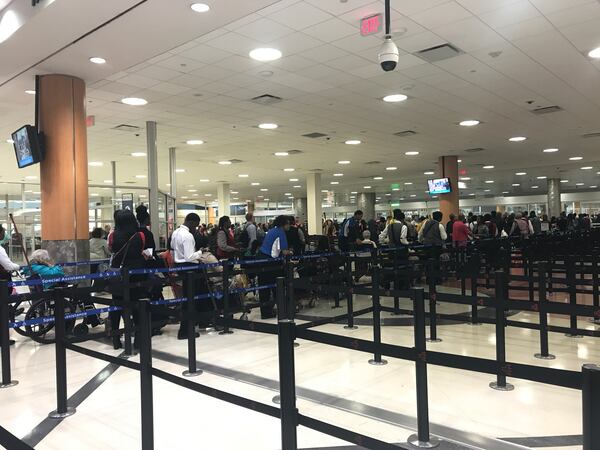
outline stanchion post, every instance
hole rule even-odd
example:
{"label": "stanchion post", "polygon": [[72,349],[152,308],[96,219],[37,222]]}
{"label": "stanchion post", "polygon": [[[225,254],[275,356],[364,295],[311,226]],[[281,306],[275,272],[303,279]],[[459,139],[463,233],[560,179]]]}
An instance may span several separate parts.
{"label": "stanchion post", "polygon": [[379,348],[381,345],[381,318],[380,287],[380,268],[375,256],[373,259],[372,272],[372,293],[373,315],[373,340],[376,350],[374,354],[374,358],[368,361],[370,365],[386,365],[388,360],[383,360]]}
{"label": "stanchion post", "polygon": [[547,301],[546,286],[547,280],[546,276],[547,266],[545,262],[540,261],[538,264],[538,303],[540,332],[540,353],[536,353],[534,356],[539,359],[551,360],[555,359],[555,356],[549,353],[548,329],[547,316]]}
{"label": "stanchion post", "polygon": [[[565,261],[567,265],[566,269],[567,287],[569,294],[569,304],[575,309],[577,305],[577,285],[575,265],[576,262],[573,256],[569,256]],[[577,314],[574,312],[570,314],[570,331],[564,335],[568,337],[575,338],[582,338],[583,336],[578,333]]]}
{"label": "stanchion post", "polygon": [[416,360],[415,361],[416,388],[417,400],[417,434],[411,435],[408,439],[408,443],[419,448],[434,448],[440,445],[439,440],[431,437],[429,427],[428,394],[426,339],[425,311],[424,302],[424,291],[422,287],[412,288],[411,296],[413,301],[414,319],[414,335]]}
{"label": "stanchion post", "polygon": [[229,280],[231,269],[230,265],[226,260],[223,264],[222,278],[223,292],[223,315],[224,323],[223,330],[218,333],[221,335],[233,334],[233,331],[229,329],[228,319],[230,319],[230,296],[229,287],[230,285]]}
{"label": "stanchion post", "polygon": [[593,364],[588,364],[583,366],[582,371],[582,406],[583,450],[596,450],[600,445],[600,428],[598,425],[600,422],[600,367]]}
{"label": "stanchion post", "polygon": [[[279,387],[280,394],[279,397],[281,425],[281,434],[282,450],[297,450],[297,437],[298,411],[296,405],[296,393],[294,352],[295,326],[294,320],[288,318],[281,312],[278,319]],[[281,277],[277,279],[277,288],[278,304],[286,304],[284,288],[285,279]]]}
{"label": "stanchion post", "polygon": [[353,287],[354,283],[352,273],[352,263],[351,258],[349,255],[345,263],[346,280],[347,316],[347,325],[343,328],[352,330],[359,328],[354,325],[353,296]]}
{"label": "stanchion post", "polygon": [[7,388],[12,387],[18,384],[18,380],[12,380],[11,377],[10,341],[9,328],[9,291],[8,282],[4,280],[5,281],[0,281],[0,343],[2,372],[2,378],[0,388]]}
{"label": "stanchion post", "polygon": [[295,311],[296,305],[295,301],[293,281],[294,281],[294,266],[291,259],[289,255],[285,258],[285,271],[286,283],[284,296],[287,301],[286,304],[286,318],[290,319],[294,319],[295,315]]}
{"label": "stanchion post", "polygon": [[470,325],[477,326],[482,325],[478,318],[478,271],[480,260],[478,253],[475,258],[471,273],[471,288],[470,286],[471,294],[471,320],[469,323]]}
{"label": "stanchion post", "polygon": [[[598,274],[599,266],[598,268],[599,261],[597,253],[593,251],[591,262],[592,280],[592,284],[593,306],[596,308],[600,307],[600,298],[599,283]],[[596,323],[600,323],[600,317],[593,316],[589,321]]]}
{"label": "stanchion post", "polygon": [[496,360],[498,367],[497,378],[495,382],[491,382],[489,386],[493,389],[501,391],[512,391],[514,386],[506,382],[506,359],[505,336],[506,319],[505,316],[505,309],[507,302],[507,291],[506,286],[507,276],[504,271],[495,271],[495,306],[494,304],[496,319]]}
{"label": "stanchion post", "polygon": [[202,370],[197,369],[196,344],[196,337],[195,326],[197,319],[197,315],[195,305],[195,272],[189,271],[184,273],[184,291],[187,301],[183,312],[186,316],[188,353],[188,369],[182,372],[183,377],[194,377],[202,374]]}
{"label": "stanchion post", "polygon": [[428,276],[427,274],[429,299],[429,322],[430,336],[427,340],[428,342],[437,343],[443,341],[437,337],[437,291],[436,286],[435,265],[435,261],[432,259],[428,259],[427,268]]}
{"label": "stanchion post", "polygon": [[533,263],[534,265],[533,257],[530,253],[528,256],[529,260],[527,275],[528,279],[529,297],[529,301],[532,302],[535,300],[534,289],[534,268]]}
{"label": "stanchion post", "polygon": [[72,415],[76,412],[75,408],[68,406],[67,389],[66,345],[65,344],[66,337],[65,314],[65,300],[61,289],[54,289],[51,294],[54,302],[55,323],[54,327],[55,331],[55,353],[57,409],[49,414],[48,417],[54,419],[62,419]]}
{"label": "stanchion post", "polygon": [[153,450],[154,446],[153,411],[153,386],[152,363],[151,332],[151,315],[148,299],[143,299],[139,301],[139,311],[140,319],[139,324],[140,328],[138,336],[141,342],[139,347],[140,357],[140,381],[141,403],[141,421],[142,443],[142,450]]}
{"label": "stanchion post", "polygon": [[400,315],[400,309],[399,298],[397,292],[400,286],[399,273],[399,248],[395,247],[393,251],[393,265],[394,269],[393,272],[394,276],[393,285],[394,291],[396,291],[394,295],[394,310],[393,315]]}
{"label": "stanchion post", "polygon": [[131,300],[130,273],[128,269],[124,268],[122,269],[123,289],[123,298],[124,304],[122,310],[122,314],[124,325],[124,357],[128,357],[133,356],[132,335],[132,314],[130,306]]}

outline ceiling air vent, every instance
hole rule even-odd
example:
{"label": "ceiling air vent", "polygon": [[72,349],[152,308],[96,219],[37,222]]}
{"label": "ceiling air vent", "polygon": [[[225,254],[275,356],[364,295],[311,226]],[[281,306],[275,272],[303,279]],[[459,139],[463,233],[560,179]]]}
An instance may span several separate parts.
{"label": "ceiling air vent", "polygon": [[233,164],[237,164],[243,162],[242,160],[236,159],[230,159],[229,161]]}
{"label": "ceiling air vent", "polygon": [[262,105],[271,105],[279,102],[283,99],[280,97],[268,94],[264,94],[253,98],[252,97],[251,102],[256,103]]}
{"label": "ceiling air vent", "polygon": [[114,127],[112,128],[115,130],[129,132],[138,132],[142,129],[141,128],[137,126],[125,124],[121,124]]}
{"label": "ceiling air vent", "polygon": [[368,161],[370,162],[366,162],[365,165],[374,165],[381,164],[381,161]]}
{"label": "ceiling air vent", "polygon": [[317,138],[326,137],[327,135],[322,133],[316,132],[312,132],[314,133],[310,133],[302,135],[304,137],[315,139]]}
{"label": "ceiling air vent", "polygon": [[310,172],[314,172],[315,173],[319,172],[323,172],[323,169],[311,169]]}
{"label": "ceiling air vent", "polygon": [[401,131],[393,134],[396,136],[403,137],[405,137],[412,136],[418,134],[414,131],[412,130],[404,130],[406,131]]}
{"label": "ceiling air vent", "polygon": [[531,111],[534,114],[539,115],[557,112],[564,110],[559,106],[554,105],[556,106],[553,106],[537,108]]}
{"label": "ceiling air vent", "polygon": [[593,138],[600,137],[600,132],[591,132],[593,133],[589,133],[582,135],[582,137],[587,139],[588,138]]}
{"label": "ceiling air vent", "polygon": [[414,55],[426,61],[431,63],[440,61],[455,57],[461,54],[462,51],[447,42],[446,44],[444,44],[422,50],[414,53]]}
{"label": "ceiling air vent", "polygon": [[301,150],[293,149],[295,150],[289,150],[287,153],[290,155],[295,155],[303,153]]}
{"label": "ceiling air vent", "polygon": [[470,149],[465,149],[464,152],[469,153],[475,153],[480,152],[486,150],[483,148],[468,148]]}

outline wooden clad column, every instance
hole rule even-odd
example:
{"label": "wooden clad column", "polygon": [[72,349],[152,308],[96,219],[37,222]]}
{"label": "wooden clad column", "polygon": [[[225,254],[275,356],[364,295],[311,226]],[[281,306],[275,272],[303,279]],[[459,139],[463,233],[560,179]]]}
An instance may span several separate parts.
{"label": "wooden clad column", "polygon": [[447,194],[440,194],[439,196],[440,210],[443,214],[442,222],[446,224],[449,220],[449,215],[452,213],[458,216],[459,210],[459,198],[458,175],[458,156],[440,156],[438,165],[440,173],[440,178],[449,178],[451,184],[452,192]]}
{"label": "wooden clad column", "polygon": [[82,260],[89,260],[89,212],[88,189],[87,133],[86,124],[86,88],[83,80],[68,75],[44,75],[39,78],[38,92],[39,110],[38,114],[39,128],[45,137],[45,155],[40,167],[41,199],[42,244],[56,261],[63,262]]}

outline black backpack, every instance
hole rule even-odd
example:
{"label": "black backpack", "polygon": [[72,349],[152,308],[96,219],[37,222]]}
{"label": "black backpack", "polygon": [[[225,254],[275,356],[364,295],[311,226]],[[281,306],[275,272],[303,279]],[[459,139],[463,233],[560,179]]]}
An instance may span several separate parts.
{"label": "black backpack", "polygon": [[215,226],[211,231],[208,236],[208,247],[211,253],[216,257],[217,255],[217,238],[218,230]]}
{"label": "black backpack", "polygon": [[250,237],[248,232],[247,229],[251,224],[246,224],[241,231],[238,236],[237,241],[239,243],[239,247],[243,249],[248,249],[250,242]]}

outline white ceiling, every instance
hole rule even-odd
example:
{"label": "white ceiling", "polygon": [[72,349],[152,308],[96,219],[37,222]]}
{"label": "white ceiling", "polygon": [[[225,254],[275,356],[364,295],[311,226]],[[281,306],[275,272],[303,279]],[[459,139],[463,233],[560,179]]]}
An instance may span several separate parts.
{"label": "white ceiling", "polygon": [[[95,126],[88,128],[89,160],[104,161],[103,168],[90,168],[90,179],[98,185],[111,178],[110,160],[118,161],[118,184],[137,180],[134,175],[146,173],[146,158],[130,158],[130,152],[145,150],[145,121],[158,121],[160,181],[163,190],[168,182],[168,147],[178,147],[178,166],[187,172],[178,175],[179,195],[203,198],[206,193],[216,195],[216,181],[228,181],[242,200],[262,195],[281,200],[285,192],[304,192],[306,171],[323,170],[323,187],[342,193],[363,190],[366,184],[387,200],[412,195],[425,199],[426,170],[436,170],[437,157],[454,153],[462,159],[461,167],[472,180],[460,195],[545,192],[545,181],[536,177],[559,175],[570,180],[563,189],[585,189],[600,182],[600,138],[582,138],[583,133],[600,132],[600,62],[588,59],[587,52],[600,45],[600,2],[593,0],[392,0],[392,30],[401,54],[397,70],[385,74],[376,62],[382,35],[362,37],[359,32],[359,18],[383,11],[383,1],[356,0],[208,1],[212,10],[203,16],[190,11],[188,1],[149,0],[127,14],[57,54],[0,89],[0,136],[5,136],[24,123],[32,121],[33,100],[22,91],[32,85],[34,73],[71,73],[88,81],[88,114],[95,116]],[[459,56],[430,65],[411,53],[448,42],[465,52]],[[0,167],[0,180],[17,181],[37,170],[14,171],[11,146],[0,141],[0,149],[11,163]],[[257,63],[247,56],[250,49],[269,45],[282,50],[284,58],[270,64]],[[105,1],[89,2],[109,16],[135,2]],[[272,106],[256,105],[248,100],[263,93],[280,96],[284,100]],[[147,98],[148,106],[131,108],[118,102],[125,95]],[[405,93],[410,99],[400,104],[385,104],[380,98],[391,93]],[[530,113],[534,108],[558,105],[565,111],[540,116]],[[122,123],[141,127],[140,136],[111,129]],[[257,123],[276,122],[281,128],[270,132],[256,128]],[[483,121],[478,127],[462,128],[456,123],[473,118]],[[109,64],[97,67],[86,60],[93,55],[105,57]],[[301,154],[282,158],[273,156],[274,151],[301,150]],[[330,140],[301,137],[310,132],[328,133]],[[527,135],[526,143],[509,143],[507,137]],[[415,136],[402,138],[393,134],[408,129],[418,132]],[[186,139],[205,139],[203,146],[186,146]],[[363,145],[349,146],[342,142],[352,138],[362,139]],[[241,159],[239,164],[220,166],[218,160]],[[47,10],[77,1],[56,0]],[[561,148],[556,154],[541,153],[547,147]],[[419,150],[419,157],[406,157],[404,151]],[[479,153],[464,153],[465,148],[485,148]],[[392,183],[399,183],[403,191],[391,192]],[[337,160],[352,160],[352,165],[339,166]],[[583,161],[569,162],[570,156],[584,156]],[[397,166],[398,171],[385,171],[386,166]],[[496,166],[493,170],[481,169],[486,164]],[[517,171],[527,171],[527,176],[515,176]],[[250,174],[250,178],[240,179],[237,174]],[[383,181],[368,179],[383,175]]]}

